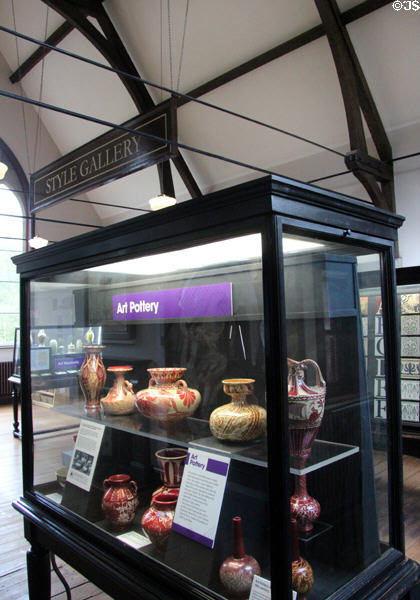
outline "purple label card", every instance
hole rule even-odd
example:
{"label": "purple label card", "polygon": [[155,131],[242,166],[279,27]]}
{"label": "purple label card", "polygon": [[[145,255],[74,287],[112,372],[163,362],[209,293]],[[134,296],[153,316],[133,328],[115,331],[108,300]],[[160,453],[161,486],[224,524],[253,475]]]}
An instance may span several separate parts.
{"label": "purple label card", "polygon": [[230,463],[230,458],[190,448],[185,465],[172,530],[208,547],[213,549]]}
{"label": "purple label card", "polygon": [[232,283],[228,283],[150,291],[138,293],[125,294],[113,296],[113,320],[117,321],[124,320],[158,319],[180,319],[201,317],[232,316]]}
{"label": "purple label card", "polygon": [[84,356],[78,356],[72,357],[67,356],[63,357],[54,357],[54,371],[71,370],[76,370],[80,368],[84,360]]}

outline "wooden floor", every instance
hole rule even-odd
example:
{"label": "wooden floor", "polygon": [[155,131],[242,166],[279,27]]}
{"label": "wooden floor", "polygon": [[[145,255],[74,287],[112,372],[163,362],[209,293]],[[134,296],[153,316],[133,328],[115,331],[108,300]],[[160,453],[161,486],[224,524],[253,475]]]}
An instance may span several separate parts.
{"label": "wooden floor", "polygon": [[[12,437],[12,412],[10,406],[0,406],[0,454],[1,458],[0,487],[0,600],[28,600],[26,577],[26,552],[29,546],[23,536],[23,527],[22,518],[11,506],[11,502],[21,494],[21,441]],[[404,493],[406,536],[406,554],[420,563],[420,459],[409,456],[404,456]],[[57,564],[72,590],[72,600],[105,600],[111,598],[104,593],[57,557]],[[62,583],[52,570],[52,592],[51,597],[55,600],[65,600],[66,596]],[[39,428],[48,423],[48,409],[40,407],[37,411],[39,416],[37,424]],[[385,457],[377,456],[376,473],[386,478],[386,468]],[[386,533],[386,526],[383,522],[380,533]]]}

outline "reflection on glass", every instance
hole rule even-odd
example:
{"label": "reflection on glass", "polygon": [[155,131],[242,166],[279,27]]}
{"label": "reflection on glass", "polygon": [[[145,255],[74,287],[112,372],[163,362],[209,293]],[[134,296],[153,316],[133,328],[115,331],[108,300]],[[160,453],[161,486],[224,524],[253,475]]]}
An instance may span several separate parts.
{"label": "reflection on glass", "polygon": [[[239,534],[232,529],[240,516],[242,541],[248,555],[256,558],[262,577],[270,578],[265,395],[264,326],[262,283],[261,235],[255,234],[124,261],[36,280],[31,283],[32,348],[49,355],[42,373],[32,361],[32,378],[35,430],[49,430],[50,435],[35,438],[35,490],[114,537],[225,598],[230,594],[219,574],[220,567],[230,557]],[[315,249],[312,243],[300,246],[305,252]]]}
{"label": "reflection on glass", "polygon": [[[286,298],[290,444],[292,481],[291,514],[295,520],[300,554],[312,567],[314,579],[309,598],[325,598],[379,557],[387,548],[388,528],[386,433],[386,410],[380,280],[378,255],[351,245],[326,242],[323,248],[285,256],[285,294]],[[379,414],[378,401],[385,406],[385,414]]]}

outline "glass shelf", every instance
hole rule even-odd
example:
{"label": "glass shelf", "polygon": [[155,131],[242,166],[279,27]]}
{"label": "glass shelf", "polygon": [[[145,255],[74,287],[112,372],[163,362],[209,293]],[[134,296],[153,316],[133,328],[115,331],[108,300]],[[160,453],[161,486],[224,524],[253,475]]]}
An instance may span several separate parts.
{"label": "glass shelf", "polygon": [[[66,415],[102,423],[110,427],[168,443],[206,450],[229,457],[236,460],[267,468],[267,446],[265,440],[258,440],[246,443],[234,442],[222,442],[210,435],[208,421],[190,417],[179,423],[174,427],[165,428],[152,421],[143,419],[141,415],[137,413],[125,416],[116,416],[104,415],[100,412],[91,415],[85,414],[83,401],[54,407],[53,410]],[[309,473],[359,452],[359,447],[322,440],[314,440],[311,453],[304,468],[298,468],[291,458],[290,473],[298,475],[303,475]]]}
{"label": "glass shelf", "polygon": [[341,460],[359,452],[359,447],[355,446],[322,440],[315,440],[313,443],[311,453],[307,459],[306,467],[300,469],[291,457],[291,465],[290,472],[296,475],[304,475],[333,463]]}

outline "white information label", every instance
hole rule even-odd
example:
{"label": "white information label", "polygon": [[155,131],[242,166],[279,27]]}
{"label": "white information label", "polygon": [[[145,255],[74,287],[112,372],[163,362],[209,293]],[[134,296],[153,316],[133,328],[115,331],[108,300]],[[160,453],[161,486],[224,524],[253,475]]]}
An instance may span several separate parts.
{"label": "white information label", "polygon": [[77,436],[67,476],[67,481],[89,492],[90,490],[97,460],[99,453],[105,428],[105,425],[82,419]]}
{"label": "white information label", "polygon": [[[253,579],[249,600],[271,600],[271,582],[261,576],[255,575]],[[294,600],[296,599],[297,595],[296,591],[292,591],[293,599]]]}
{"label": "white information label", "polygon": [[177,532],[198,542],[213,549],[230,462],[230,458],[190,448],[186,460],[172,529]]}
{"label": "white information label", "polygon": [[134,531],[128,532],[116,536],[119,540],[131,546],[136,549],[139,549],[145,546],[150,544],[150,540],[144,536]]}

